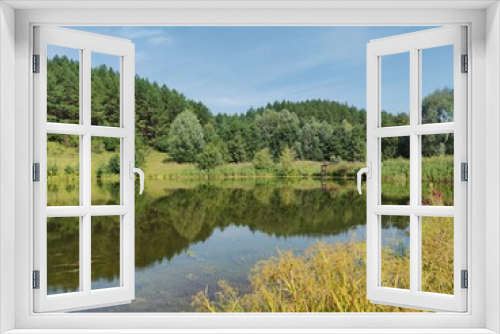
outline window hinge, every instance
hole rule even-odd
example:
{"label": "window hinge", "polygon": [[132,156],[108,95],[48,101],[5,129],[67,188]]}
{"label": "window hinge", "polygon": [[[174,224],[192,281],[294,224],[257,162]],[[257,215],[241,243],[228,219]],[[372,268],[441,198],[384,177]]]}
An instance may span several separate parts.
{"label": "window hinge", "polygon": [[461,163],[461,181],[468,181],[468,164],[466,163]]}
{"label": "window hinge", "polygon": [[468,73],[468,55],[462,54],[461,57],[461,73]]}
{"label": "window hinge", "polygon": [[40,180],[40,165],[39,163],[35,163],[34,162],[33,167],[32,174],[33,172],[32,179],[35,182],[39,182]]}
{"label": "window hinge", "polygon": [[468,271],[466,270],[461,270],[461,288],[463,289],[467,289],[468,287]]}
{"label": "window hinge", "polygon": [[33,286],[32,284],[33,289],[40,289],[40,271],[38,270],[34,270],[33,273],[33,278],[32,276],[33,282]]}
{"label": "window hinge", "polygon": [[34,54],[33,57],[33,73],[40,73],[40,55],[36,54]]}

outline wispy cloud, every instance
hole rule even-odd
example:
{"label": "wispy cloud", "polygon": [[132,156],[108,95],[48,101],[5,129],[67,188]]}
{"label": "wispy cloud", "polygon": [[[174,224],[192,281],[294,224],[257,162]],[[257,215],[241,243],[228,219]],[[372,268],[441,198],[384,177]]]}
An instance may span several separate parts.
{"label": "wispy cloud", "polygon": [[165,47],[174,44],[174,38],[167,33],[164,29],[153,27],[122,27],[119,31],[119,36],[126,39],[135,40],[140,40],[145,41],[153,45],[162,45]]}

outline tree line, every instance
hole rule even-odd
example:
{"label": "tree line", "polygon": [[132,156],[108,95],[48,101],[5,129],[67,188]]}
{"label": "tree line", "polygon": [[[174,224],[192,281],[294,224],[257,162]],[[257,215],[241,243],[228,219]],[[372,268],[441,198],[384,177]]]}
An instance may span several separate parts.
{"label": "tree line", "polygon": [[[284,155],[286,160],[339,161],[364,161],[366,153],[366,111],[344,103],[324,100],[310,100],[298,102],[284,101],[271,103],[260,108],[252,108],[241,114],[212,113],[203,103],[191,100],[178,91],[136,75],[135,82],[136,151],[139,164],[145,160],[145,153],[149,148],[168,153],[173,161],[180,163],[197,163],[201,169],[210,169],[223,163],[254,162],[255,166],[265,166],[268,161],[279,162]],[[79,107],[79,63],[64,56],[48,59],[48,97],[47,104],[48,122],[78,123]],[[92,68],[92,125],[119,126],[119,72],[104,65]],[[453,90],[447,88],[433,92],[422,100],[422,123],[435,123],[453,120]],[[424,136],[422,147],[424,156],[453,153],[453,135]],[[382,153],[385,158],[409,157],[409,137],[400,137],[383,140]],[[409,125],[409,116],[405,113],[394,114],[383,111],[381,117],[382,126]],[[68,145],[77,144],[63,135],[51,135],[48,139]]]}

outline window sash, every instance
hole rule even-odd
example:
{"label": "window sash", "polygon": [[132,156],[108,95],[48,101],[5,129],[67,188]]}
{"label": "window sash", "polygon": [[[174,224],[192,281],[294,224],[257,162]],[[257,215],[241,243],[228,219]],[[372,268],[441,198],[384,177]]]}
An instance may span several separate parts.
{"label": "window sash", "polygon": [[[135,119],[134,114],[134,45],[129,41],[61,28],[41,26],[34,28],[34,53],[40,55],[40,73],[34,74],[34,161],[40,163],[40,181],[34,184],[34,270],[40,270],[40,288],[33,290],[35,312],[69,311],[130,302],[135,297],[134,254],[134,180],[128,176],[129,162],[135,160],[134,145]],[[80,50],[80,91],[79,124],[47,123],[47,45],[56,45]],[[47,217],[79,217],[79,261],[80,291],[47,296]],[[49,133],[76,135],[80,136],[80,206],[47,207],[47,137]],[[114,128],[91,125],[91,52],[98,52],[120,56],[120,117],[121,127]],[[120,215],[120,286],[115,288],[91,290],[91,216]],[[91,206],[91,136],[99,136],[120,138],[120,205]]]}
{"label": "window sash", "polygon": [[[463,312],[467,310],[467,289],[461,289],[461,269],[467,269],[467,209],[467,183],[460,181],[460,164],[467,161],[466,123],[467,91],[467,76],[460,72],[460,56],[467,53],[465,40],[466,36],[466,27],[451,27],[434,29],[371,41],[367,48],[367,161],[371,162],[373,176],[367,180],[367,297],[371,302],[426,310],[453,311]],[[454,217],[454,296],[420,291],[421,265],[421,251],[420,216],[437,216]],[[421,104],[421,92],[420,50],[454,44],[454,123],[420,124]],[[421,135],[440,133],[454,133],[454,207],[429,207],[420,205],[421,183]],[[380,285],[382,265],[381,258],[380,221],[382,215],[410,215],[410,290],[405,290],[384,287]],[[381,56],[404,52],[410,52],[410,125],[398,127],[381,127],[381,99],[380,95],[381,79]],[[381,205],[381,151],[380,138],[410,136],[410,206]]]}

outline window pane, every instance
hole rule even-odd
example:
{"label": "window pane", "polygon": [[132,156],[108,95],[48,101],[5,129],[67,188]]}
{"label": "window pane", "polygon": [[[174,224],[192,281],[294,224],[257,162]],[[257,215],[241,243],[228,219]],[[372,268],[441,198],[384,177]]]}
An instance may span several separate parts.
{"label": "window pane", "polygon": [[80,58],[80,50],[59,46],[47,45],[47,122],[54,122],[78,124],[79,120],[80,93],[79,76],[80,70],[79,66]]}
{"label": "window pane", "polygon": [[92,290],[116,287],[120,287],[120,216],[92,216],[91,221],[91,272],[92,281],[91,286]]}
{"label": "window pane", "polygon": [[426,135],[422,136],[422,205],[454,206],[454,134],[438,134],[436,135]]}
{"label": "window pane", "polygon": [[47,294],[51,295],[56,294],[79,291],[79,277],[80,273],[79,268],[79,227],[80,217],[59,217],[57,218],[47,218]]}
{"label": "window pane", "polygon": [[91,205],[118,205],[121,203],[120,198],[120,176],[121,170],[120,147],[120,138],[100,137],[92,137],[91,143],[92,177],[92,186]]}
{"label": "window pane", "polygon": [[382,286],[395,288],[406,289],[410,288],[410,216],[381,216],[381,280]]}
{"label": "window pane", "polygon": [[76,135],[47,134],[47,206],[76,206],[80,205],[79,186],[79,147],[80,137]]}
{"label": "window pane", "polygon": [[454,70],[453,45],[452,45],[421,50],[422,95],[422,124],[431,123],[453,122],[454,118],[454,101],[453,97],[454,91]]}
{"label": "window pane", "polygon": [[380,95],[381,101],[381,127],[394,126],[409,125],[410,101],[410,59],[409,52],[404,53],[381,56],[381,91]]}
{"label": "window pane", "polygon": [[410,198],[410,161],[409,157],[410,147],[410,139],[409,136],[399,137],[381,138],[381,205],[408,205]]}
{"label": "window pane", "polygon": [[120,57],[118,56],[104,54],[100,53],[92,52],[91,59],[92,59],[91,90],[91,124],[102,126],[120,126]]}
{"label": "window pane", "polygon": [[421,217],[422,255],[422,291],[449,294],[454,294],[454,219],[451,217]]}

